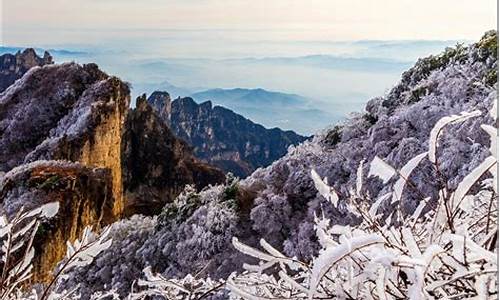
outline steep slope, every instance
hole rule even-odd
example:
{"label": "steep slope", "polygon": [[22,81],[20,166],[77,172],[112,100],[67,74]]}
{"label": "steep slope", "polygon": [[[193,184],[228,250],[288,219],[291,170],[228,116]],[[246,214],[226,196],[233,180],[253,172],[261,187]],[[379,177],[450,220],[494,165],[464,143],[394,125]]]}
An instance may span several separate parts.
{"label": "steep slope", "polygon": [[[498,41],[496,32],[489,32],[479,42],[468,47],[459,46],[447,49],[441,54],[422,59],[402,75],[402,79],[387,95],[370,100],[366,106],[366,111],[346,122],[330,129],[310,143],[304,143],[268,169],[256,172],[242,184],[247,189],[259,191],[251,214],[253,228],[270,241],[279,245],[290,255],[306,259],[319,250],[314,238],[313,217],[321,211],[344,225],[356,220],[341,208],[323,207],[310,177],[310,170],[315,169],[322,178],[326,177],[328,181],[340,194],[341,199],[349,194],[348,188],[356,186],[357,169],[361,161],[370,162],[376,155],[398,169],[416,155],[428,150],[428,138],[431,130],[440,118],[466,111],[480,110],[483,115],[449,127],[440,143],[446,151],[438,153],[441,174],[437,174],[430,163],[422,163],[418,168],[420,176],[410,177],[416,189],[435,200],[437,195],[431,192],[445,184],[451,189],[455,189],[459,181],[489,155],[489,135],[479,127],[483,124],[498,125],[489,113],[498,96],[498,79],[496,73],[498,62],[496,46]],[[376,177],[365,178],[363,193],[369,193],[374,199],[388,192],[387,187]],[[413,212],[418,202],[407,200],[402,207],[407,212]],[[380,206],[388,213],[394,209],[390,203],[384,203]],[[367,174],[369,166],[367,162],[364,168]],[[443,183],[441,177],[448,179]]]}
{"label": "steep slope", "polygon": [[24,52],[18,51],[15,55],[8,53],[4,54],[0,56],[0,93],[4,91],[7,87],[14,83],[16,80],[20,78],[30,69],[37,66],[41,66],[54,63],[51,56],[48,52],[45,52],[43,57],[39,57],[36,53],[35,50],[30,48],[23,51]]}
{"label": "steep slope", "polygon": [[[438,175],[428,163],[422,163],[410,178],[415,186],[422,194],[431,198],[431,206],[436,196],[430,192],[443,184],[452,188],[489,154],[489,136],[479,127],[483,124],[497,125],[498,120],[489,113],[497,97],[498,81],[496,70],[498,65],[496,32],[489,32],[477,44],[449,49],[439,55],[419,60],[414,67],[403,74],[401,81],[385,96],[370,100],[365,112],[290,150],[286,156],[264,169],[260,169],[238,184],[233,182],[197,193],[189,190],[165,209],[159,219],[137,217],[115,224],[113,228],[114,244],[91,266],[73,273],[69,281],[70,287],[79,282],[84,288],[84,294],[108,284],[108,288],[117,288],[123,295],[128,292],[133,279],[141,276],[142,268],[149,266],[167,276],[180,276],[202,272],[200,276],[223,277],[240,268],[244,261],[231,245],[231,237],[236,236],[247,244],[255,245],[261,237],[288,255],[307,260],[319,250],[313,219],[321,213],[340,224],[356,222],[356,217],[348,213],[341,205],[348,188],[356,185],[357,168],[362,160],[369,162],[377,155],[396,168],[400,168],[415,155],[428,150],[428,136],[435,123],[442,117],[466,111],[480,110],[481,115],[459,124],[450,125],[440,142],[439,163],[442,174]],[[310,177],[311,169],[315,169],[322,178],[326,177],[340,194],[341,203],[338,208],[325,202],[317,192]],[[373,200],[387,192],[386,187],[377,177],[366,178],[361,193],[370,193]],[[416,202],[410,197],[403,204],[404,212],[413,212]],[[381,203],[381,211],[392,212],[391,203]],[[128,274],[119,273],[123,266],[127,266]],[[366,162],[364,174],[368,174]]]}
{"label": "steep slope", "polygon": [[0,169],[7,172],[0,183],[2,209],[9,217],[22,206],[29,209],[41,204],[57,200],[62,208],[59,215],[43,226],[44,230],[43,236],[37,236],[35,247],[41,250],[35,259],[33,280],[46,281],[51,278],[54,266],[65,254],[66,242],[79,236],[85,226],[90,225],[97,229],[122,217],[124,206],[121,161],[121,135],[129,101],[129,88],[117,78],[108,76],[92,64],[82,66],[74,63],[33,68],[0,95]]}
{"label": "steep slope", "polygon": [[46,226],[50,229],[39,246],[45,249],[37,259],[35,279],[47,280],[55,263],[61,259],[64,252],[66,240],[72,240],[81,233],[84,226],[91,225],[98,229],[127,215],[138,213],[153,214],[158,213],[163,205],[177,196],[186,184],[193,184],[200,188],[223,181],[225,177],[221,171],[197,162],[183,142],[174,137],[168,128],[160,122],[147,104],[134,111],[129,111],[130,96],[128,86],[119,79],[105,74],[95,64],[79,65],[75,63],[31,68],[24,76],[0,95],[0,170],[6,172],[0,184],[0,209],[10,216],[23,204],[26,209],[56,199],[64,209],[56,219]]}
{"label": "steep slope", "polygon": [[167,93],[155,92],[147,99],[166,123],[170,125],[177,136],[183,139],[193,146],[195,155],[199,158],[239,177],[245,177],[257,168],[267,166],[285,154],[288,146],[297,144],[305,140],[305,138],[291,131],[283,131],[277,128],[267,129],[229,110],[219,106],[213,107],[210,101],[198,104],[191,98],[179,98],[170,103],[170,99]]}

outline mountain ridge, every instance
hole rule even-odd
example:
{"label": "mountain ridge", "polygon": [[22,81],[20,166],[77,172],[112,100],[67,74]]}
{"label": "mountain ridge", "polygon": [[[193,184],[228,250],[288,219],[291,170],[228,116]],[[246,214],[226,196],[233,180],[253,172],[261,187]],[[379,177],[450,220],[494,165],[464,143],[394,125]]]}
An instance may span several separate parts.
{"label": "mountain ridge", "polygon": [[268,129],[222,106],[213,106],[211,101],[206,101],[198,104],[191,97],[178,98],[171,102],[168,92],[155,92],[149,96],[148,101],[167,124],[172,128],[176,135],[193,146],[195,155],[199,158],[237,176],[243,178],[259,167],[267,166],[285,153],[288,146],[296,144],[306,139],[292,131],[283,131],[278,128]]}

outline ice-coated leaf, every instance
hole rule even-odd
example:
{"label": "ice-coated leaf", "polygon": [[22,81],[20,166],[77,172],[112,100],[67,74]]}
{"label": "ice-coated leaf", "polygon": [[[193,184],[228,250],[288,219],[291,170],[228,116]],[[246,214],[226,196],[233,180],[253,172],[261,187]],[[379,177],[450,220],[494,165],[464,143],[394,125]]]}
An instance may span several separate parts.
{"label": "ice-coated leaf", "polygon": [[76,240],[71,246],[71,243],[67,243],[67,251],[66,256],[69,261],[66,264],[66,271],[67,271],[75,267],[80,267],[88,265],[102,252],[110,247],[112,243],[112,239],[107,239],[110,229],[109,225],[102,232],[101,236],[97,239],[95,239],[95,236],[92,232],[89,227],[84,228],[82,235],[82,241]]}
{"label": "ice-coated leaf", "polygon": [[175,283],[174,282],[167,279],[160,274],[153,274],[153,273],[150,266],[147,267],[143,269],[143,273],[145,274],[146,280],[140,280],[138,281],[138,285],[143,286],[148,286],[156,288],[174,288],[186,293],[189,293],[189,291],[180,285]]}
{"label": "ice-coated leaf", "polygon": [[37,224],[37,220],[35,219],[34,219],[24,226],[24,227],[17,231],[12,234],[12,239],[14,240],[21,236],[27,235],[25,234],[36,226],[34,225]]}
{"label": "ice-coated leaf", "polygon": [[306,293],[308,292],[308,289],[298,283],[292,278],[282,271],[281,270],[278,274],[280,278],[290,285],[291,286],[301,292]]}
{"label": "ice-coated leaf", "polygon": [[5,227],[9,224],[8,220],[7,220],[6,216],[2,215],[1,217],[0,215],[0,228]]}
{"label": "ice-coated leaf", "polygon": [[51,218],[55,216],[58,213],[59,209],[59,202],[55,201],[55,202],[48,203],[42,206],[41,209],[41,216],[47,218]]}
{"label": "ice-coated leaf", "polygon": [[489,279],[488,276],[484,275],[480,276],[478,276],[474,286],[476,290],[477,295],[477,299],[488,299],[489,294],[487,284]]}
{"label": "ice-coated leaf", "polygon": [[276,257],[279,257],[283,258],[287,257],[273,247],[263,239],[260,239],[260,244],[263,248],[264,249],[270,254]]}
{"label": "ice-coated leaf", "polygon": [[330,248],[323,250],[314,261],[311,273],[311,279],[309,294],[309,298],[312,299],[316,293],[318,285],[323,277],[332,266],[351,252],[358,249],[374,244],[383,242],[383,238],[376,234],[368,234],[363,236],[350,238],[348,243],[342,243],[335,247]]}
{"label": "ice-coated leaf", "polygon": [[363,185],[363,170],[364,160],[361,160],[358,167],[357,171],[356,186],[356,193],[359,198],[361,198],[361,192]]}
{"label": "ice-coated leaf", "polygon": [[454,211],[459,207],[462,200],[472,187],[479,179],[482,175],[495,166],[497,162],[496,158],[492,156],[489,156],[478,166],[466,176],[464,178],[459,184],[457,188],[453,194],[452,202],[454,206]]}
{"label": "ice-coated leaf", "polygon": [[328,231],[327,229],[329,225],[329,220],[327,219],[317,219],[316,217],[316,235],[321,246],[325,248],[332,246],[336,246],[338,243],[334,241],[331,237],[327,232]]}
{"label": "ice-coated leaf", "polygon": [[270,268],[275,265],[275,261],[272,261],[268,262],[262,263],[258,265],[252,265],[244,263],[243,265],[243,269],[254,272],[258,273],[262,273],[266,270]]}
{"label": "ice-coated leaf", "polygon": [[369,215],[373,220],[377,218],[378,207],[379,208],[381,204],[381,203],[390,198],[392,194],[392,191],[391,193],[387,193],[379,197],[372,205],[369,210]]}
{"label": "ice-coated leaf", "polygon": [[376,176],[382,179],[382,180],[384,184],[388,182],[395,174],[396,170],[377,156],[375,156],[370,165],[370,168],[368,176]]}
{"label": "ice-coated leaf", "polygon": [[235,248],[239,251],[245,254],[259,259],[265,262],[272,261],[276,260],[275,259],[274,257],[242,243],[235,237],[232,238],[232,243]]}
{"label": "ice-coated leaf", "polygon": [[15,276],[20,273],[24,271],[26,268],[30,267],[31,264],[35,254],[35,252],[33,248],[31,248],[26,254],[23,258],[22,261],[11,270],[9,275],[11,276]]}
{"label": "ice-coated leaf", "polygon": [[394,192],[393,195],[392,203],[401,200],[403,190],[411,174],[421,161],[427,154],[427,151],[416,156],[407,162],[401,169],[399,173],[399,177],[393,187]]}
{"label": "ice-coated leaf", "polygon": [[448,125],[453,123],[462,122],[470,118],[482,115],[482,113],[478,110],[471,112],[462,112],[461,114],[448,116],[442,118],[436,123],[431,131],[429,141],[429,151],[428,153],[430,161],[435,164],[436,162],[436,151],[438,146],[438,142],[443,129]]}
{"label": "ice-coated leaf", "polygon": [[417,244],[414,236],[410,229],[406,227],[405,226],[402,230],[402,237],[405,244],[408,249],[411,256],[417,258],[421,257],[421,252]]}
{"label": "ice-coated leaf", "polygon": [[428,197],[422,200],[421,200],[419,204],[412,215],[408,220],[413,220],[414,223],[413,226],[421,216],[421,214],[424,208],[427,205],[428,201],[432,198]]}
{"label": "ice-coated leaf", "polygon": [[465,247],[469,249],[477,256],[479,256],[486,260],[496,264],[497,262],[497,255],[493,252],[487,250],[480,246],[469,238],[456,234],[448,233],[444,235],[444,238],[457,243],[453,244],[458,247]]}
{"label": "ice-coated leaf", "polygon": [[386,290],[385,292],[386,273],[386,268],[379,268],[378,270],[379,272],[376,283],[377,293],[379,297],[379,299],[387,299],[386,294],[387,296]]}
{"label": "ice-coated leaf", "polygon": [[314,183],[317,190],[320,194],[322,196],[330,202],[336,207],[337,207],[339,199],[338,195],[337,194],[334,190],[334,189],[329,186],[327,181],[325,177],[324,181],[317,173],[314,169],[312,170],[311,171],[311,177]]}

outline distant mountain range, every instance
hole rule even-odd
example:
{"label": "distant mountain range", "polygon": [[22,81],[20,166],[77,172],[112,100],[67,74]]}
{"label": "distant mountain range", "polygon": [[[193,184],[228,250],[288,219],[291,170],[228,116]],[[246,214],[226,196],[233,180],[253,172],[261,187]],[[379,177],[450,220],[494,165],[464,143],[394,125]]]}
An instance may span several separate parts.
{"label": "distant mountain range", "polygon": [[231,89],[224,89],[218,88],[194,93],[190,96],[200,101],[214,100],[220,103],[233,104],[244,107],[246,106],[251,107],[255,105],[291,105],[295,106],[299,105],[303,105],[307,103],[307,98],[295,94],[291,94],[269,91],[260,88],[252,89],[237,88]]}
{"label": "distant mountain range", "polygon": [[[88,55],[88,53],[83,51],[78,51],[62,49],[54,49],[34,48],[29,48],[34,50],[37,54],[42,55],[46,52],[50,53],[51,55],[59,57],[60,56],[79,56]],[[21,47],[10,47],[0,46],[0,55],[8,53],[16,53],[20,51],[23,51],[27,48]]]}
{"label": "distant mountain range", "polygon": [[320,109],[315,108],[312,104],[312,100],[299,95],[270,91],[261,88],[253,89],[236,88],[232,89],[222,89],[218,88],[194,93],[190,96],[198,102],[211,101],[217,104],[228,108],[247,117],[253,121],[271,127],[288,128],[303,134],[313,132],[318,128],[318,123],[325,122],[325,127],[338,117],[331,114]]}
{"label": "distant mountain range", "polygon": [[142,93],[150,94],[156,91],[167,91],[172,99],[188,97],[192,98],[197,103],[202,103],[208,101],[227,108],[255,122],[270,128],[276,127],[293,130],[301,134],[307,135],[315,132],[318,127],[323,128],[342,117],[340,113],[336,115],[317,108],[312,104],[319,102],[300,95],[266,90],[267,89],[257,88],[250,89],[244,88],[235,88],[227,89],[219,88],[211,89],[178,87],[166,81],[159,84],[152,83],[132,84],[132,96],[138,96]]}

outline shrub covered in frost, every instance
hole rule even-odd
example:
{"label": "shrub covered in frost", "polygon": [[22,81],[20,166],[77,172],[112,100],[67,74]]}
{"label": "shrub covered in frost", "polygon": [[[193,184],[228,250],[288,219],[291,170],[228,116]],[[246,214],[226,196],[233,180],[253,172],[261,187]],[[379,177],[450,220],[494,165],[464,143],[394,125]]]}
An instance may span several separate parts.
{"label": "shrub covered in frost", "polygon": [[[209,295],[226,296],[236,299],[392,299],[466,298],[487,299],[498,296],[498,222],[497,158],[497,129],[488,125],[481,126],[491,139],[490,155],[482,161],[453,188],[446,186],[437,191],[438,199],[436,205],[431,204],[430,197],[417,187],[411,179],[411,174],[422,172],[418,167],[425,162],[430,163],[437,173],[442,176],[439,151],[447,127],[454,123],[464,122],[468,119],[479,117],[478,111],[441,118],[430,133],[429,150],[415,156],[398,169],[376,156],[369,165],[369,171],[365,172],[363,160],[359,163],[354,186],[350,187],[348,196],[343,196],[315,171],[311,170],[311,177],[315,188],[323,201],[361,219],[361,223],[354,225],[340,225],[334,220],[327,218],[324,211],[315,217],[313,231],[320,245],[319,253],[309,261],[302,261],[296,257],[288,257],[272,246],[264,239],[259,240],[262,250],[246,245],[233,237],[233,245],[239,251],[259,260],[258,264],[245,264],[243,273],[232,273],[224,283],[201,279],[195,280],[190,276],[183,279],[166,279],[152,273],[148,267],[144,271],[146,278],[139,283],[147,290],[129,295],[134,299],[143,299],[147,296],[153,295],[168,299],[198,299]],[[365,177],[378,177],[384,184],[394,179],[394,183],[388,186],[389,193],[371,201],[364,191]],[[416,209],[409,215],[405,215],[402,205],[410,195],[419,200]],[[386,216],[380,209],[384,203],[394,204],[394,211]],[[221,292],[223,288],[229,291],[229,296]]]}
{"label": "shrub covered in frost", "polygon": [[[497,162],[496,158],[497,130],[490,126],[482,126],[492,139],[491,153],[453,188],[445,187],[438,191],[438,200],[436,206],[429,204],[430,197],[415,186],[410,177],[420,163],[427,160],[440,175],[440,157],[435,153],[439,148],[438,143],[447,125],[478,116],[478,113],[465,113],[440,119],[431,132],[429,150],[411,159],[400,169],[396,169],[377,157],[371,163],[368,176],[375,176],[387,183],[393,176],[396,181],[392,186],[390,192],[376,199],[370,207],[363,191],[364,176],[363,161],[359,165],[356,183],[345,200],[314,171],[311,176],[320,195],[336,207],[343,204],[348,212],[361,218],[363,222],[354,226],[342,226],[322,215],[315,218],[315,234],[321,246],[320,253],[309,262],[303,262],[294,257],[290,259],[261,239],[262,251],[248,246],[234,239],[233,244],[239,250],[260,260],[259,264],[245,266],[245,273],[228,278],[227,287],[235,298],[254,299],[281,299],[285,298],[308,299],[344,298],[349,299],[390,299],[468,298],[487,299],[498,296],[498,227]],[[417,207],[411,215],[404,215],[402,208],[405,188],[420,199]],[[386,217],[379,209],[384,202],[393,203],[395,207],[394,211]],[[477,192],[469,194],[475,187]]]}
{"label": "shrub covered in frost", "polygon": [[[1,253],[0,299],[4,300],[25,299],[43,300],[54,299],[68,300],[73,299],[81,299],[78,291],[79,285],[74,285],[69,290],[58,288],[58,280],[68,277],[67,273],[73,269],[85,266],[93,262],[94,258],[107,248],[113,241],[108,238],[109,228],[104,229],[99,236],[95,235],[88,226],[83,232],[81,240],[77,240],[72,243],[68,241],[66,256],[57,269],[51,281],[44,285],[37,285],[30,291],[26,287],[27,281],[32,276],[33,260],[35,256],[34,239],[41,222],[54,217],[59,212],[59,202],[51,202],[30,210],[26,210],[22,208],[11,218],[0,216],[0,237],[2,244]],[[93,295],[93,299],[100,299],[103,294],[109,295],[109,292]]]}
{"label": "shrub covered in frost", "polygon": [[87,299],[96,291],[114,290],[123,297],[130,291],[134,281],[142,277],[145,268],[166,278],[182,278],[189,274],[194,274],[198,277],[205,277],[216,273],[215,280],[226,277],[238,267],[244,255],[233,250],[231,243],[231,237],[244,235],[245,230],[236,214],[233,196],[236,182],[230,181],[227,186],[219,185],[198,192],[191,186],[187,186],[185,190],[174,202],[167,205],[159,216],[153,218],[136,215],[129,219],[116,222],[111,226],[110,234],[113,238],[113,244],[89,266],[73,270],[68,278],[60,283],[60,288],[67,289],[78,284],[83,299]]}
{"label": "shrub covered in frost", "polygon": [[[365,112],[355,115],[348,121],[318,135],[313,140],[292,148],[287,155],[269,167],[255,172],[240,184],[242,188],[250,190],[257,195],[250,217],[253,229],[273,245],[288,255],[295,256],[306,261],[316,254],[320,246],[313,230],[315,214],[322,211],[337,224],[354,224],[360,220],[346,211],[343,207],[335,208],[321,200],[317,194],[309,174],[311,169],[315,169],[322,178],[326,177],[340,195],[346,197],[350,194],[350,188],[355,185],[358,164],[361,160],[372,161],[376,155],[396,168],[400,168],[414,156],[428,150],[427,140],[434,125],[442,117],[466,111],[480,110],[482,115],[447,127],[448,134],[442,138],[439,151],[441,176],[435,170],[430,162],[424,161],[418,167],[423,171],[414,174],[411,178],[415,185],[425,194],[431,196],[431,202],[436,203],[439,196],[437,191],[445,187],[455,189],[459,182],[488,156],[489,137],[487,133],[479,127],[483,124],[493,125],[495,120],[488,112],[497,99],[497,85],[487,80],[487,76],[499,66],[496,55],[486,41],[496,40],[496,32],[488,32],[479,43],[467,47],[459,46],[454,50],[449,49],[440,55],[421,60],[411,69],[403,74],[402,79],[386,96],[369,100]],[[378,177],[365,178],[362,193],[376,199],[388,192],[395,178],[384,184]],[[419,199],[410,194],[401,208],[410,215],[417,207]],[[381,207],[382,212],[389,213],[393,208],[391,204]],[[429,61],[440,61],[435,64]]]}

